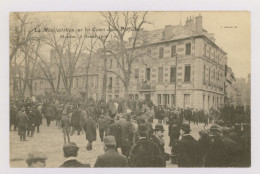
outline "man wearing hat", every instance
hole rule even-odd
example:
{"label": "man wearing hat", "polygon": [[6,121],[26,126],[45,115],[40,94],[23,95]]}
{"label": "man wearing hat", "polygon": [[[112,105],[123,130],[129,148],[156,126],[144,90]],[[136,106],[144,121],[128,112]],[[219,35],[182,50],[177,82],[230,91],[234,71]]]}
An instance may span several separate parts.
{"label": "man wearing hat", "polygon": [[159,124],[155,126],[154,133],[151,137],[151,141],[155,143],[159,148],[161,152],[164,156],[164,167],[166,167],[166,160],[168,160],[169,156],[166,152],[165,154],[165,150],[164,148],[165,142],[163,138],[164,134],[164,130],[165,131],[163,127],[164,126]]}
{"label": "man wearing hat", "polygon": [[92,142],[95,141],[96,141],[96,123],[94,119],[88,115],[87,114],[87,119],[85,121],[84,125],[84,129],[86,136],[86,140],[88,140],[88,143],[86,148],[88,149],[86,150],[92,150]]}
{"label": "man wearing hat", "polygon": [[66,168],[77,168],[75,167],[79,168],[82,167],[80,168],[90,167],[90,164],[84,164],[76,160],[77,155],[78,157],[78,152],[79,148],[74,142],[70,142],[70,143],[64,145],[63,147],[64,157],[66,158],[65,162],[59,167]]}
{"label": "man wearing hat", "polygon": [[128,161],[126,157],[122,155],[119,154],[116,150],[116,144],[115,137],[113,136],[106,136],[104,139],[104,146],[105,154],[98,156],[98,157],[94,166],[95,167],[128,167]]}
{"label": "man wearing hat", "polygon": [[126,115],[126,120],[122,121],[121,126],[122,130],[121,128],[122,135],[121,133],[121,146],[122,154],[126,156],[127,157],[129,156],[130,150],[133,144],[134,128],[132,123],[131,122],[131,115],[132,114],[128,113]]}
{"label": "man wearing hat", "polygon": [[197,141],[190,135],[190,131],[191,131],[189,124],[188,124],[185,123],[181,125],[180,132],[180,140],[177,145],[178,162],[178,166],[181,167],[198,167],[199,163],[199,149]]}
{"label": "man wearing hat", "polygon": [[148,131],[149,131],[148,127],[144,124],[140,124],[139,126],[138,124],[138,131],[137,129],[138,138],[135,144],[132,146],[129,157],[130,166],[133,167],[165,167],[165,161],[162,153],[159,147],[153,142],[148,138]]}
{"label": "man wearing hat", "polygon": [[28,163],[28,167],[33,168],[41,168],[45,167],[46,163],[46,159],[47,159],[46,155],[41,152],[35,152],[37,151],[29,153],[27,158],[26,161],[27,165]]}
{"label": "man wearing hat", "polygon": [[226,157],[225,147],[221,137],[222,137],[222,131],[220,126],[216,125],[212,125],[209,130],[208,133],[210,141],[209,142],[209,147],[205,162],[205,167],[225,167],[226,163],[227,155]]}
{"label": "man wearing hat", "polygon": [[22,106],[21,111],[19,111],[17,119],[18,135],[20,135],[20,141],[26,141],[25,135],[26,137],[26,131],[27,125],[29,120],[25,111],[25,108],[23,107]]}

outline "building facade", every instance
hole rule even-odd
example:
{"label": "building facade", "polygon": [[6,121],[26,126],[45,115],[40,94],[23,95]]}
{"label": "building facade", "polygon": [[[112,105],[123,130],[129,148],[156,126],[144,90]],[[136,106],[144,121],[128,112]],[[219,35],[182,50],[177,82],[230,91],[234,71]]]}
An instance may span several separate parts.
{"label": "building facade", "polygon": [[[197,16],[194,21],[194,18],[187,19],[185,26],[165,26],[165,28],[153,31],[143,31],[141,34],[142,40],[135,50],[136,59],[132,66],[132,70],[129,91],[129,97],[133,99],[150,99],[156,105],[163,105],[184,108],[188,107],[208,110],[212,107],[216,108],[224,104],[224,95],[225,67],[227,60],[226,53],[215,44],[214,35],[207,32],[202,26],[202,16]],[[113,73],[108,73],[108,84],[112,84],[111,87],[112,90],[107,92],[108,98],[124,98],[124,88],[118,77]],[[118,65],[114,61],[112,57],[109,60],[111,64],[109,67],[114,70],[118,69]]]}

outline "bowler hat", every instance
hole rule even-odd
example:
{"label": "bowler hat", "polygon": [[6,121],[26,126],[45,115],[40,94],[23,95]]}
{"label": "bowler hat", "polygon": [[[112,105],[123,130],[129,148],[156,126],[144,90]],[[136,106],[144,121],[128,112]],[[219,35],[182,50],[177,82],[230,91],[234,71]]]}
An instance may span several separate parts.
{"label": "bowler hat", "polygon": [[188,124],[184,123],[181,125],[181,129],[185,131],[191,131],[190,126]]}
{"label": "bowler hat", "polygon": [[115,137],[110,135],[111,136],[107,136],[104,138],[104,142],[106,146],[116,146],[116,144]]}
{"label": "bowler hat", "polygon": [[156,125],[154,130],[157,131],[165,131],[163,127],[164,126],[159,124],[157,125]]}

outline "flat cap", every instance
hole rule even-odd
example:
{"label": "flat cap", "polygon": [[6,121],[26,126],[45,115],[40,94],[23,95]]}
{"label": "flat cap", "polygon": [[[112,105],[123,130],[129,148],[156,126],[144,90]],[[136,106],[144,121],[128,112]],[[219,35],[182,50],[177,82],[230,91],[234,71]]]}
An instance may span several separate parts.
{"label": "flat cap", "polygon": [[46,155],[44,153],[36,151],[32,151],[34,152],[30,152],[28,155],[26,160],[27,162],[30,161],[45,160],[47,159]]}

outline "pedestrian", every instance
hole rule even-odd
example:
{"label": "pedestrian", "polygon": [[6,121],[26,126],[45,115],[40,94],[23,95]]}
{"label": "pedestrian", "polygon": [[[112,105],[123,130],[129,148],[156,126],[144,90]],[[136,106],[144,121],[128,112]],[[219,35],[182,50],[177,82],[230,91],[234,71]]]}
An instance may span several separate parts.
{"label": "pedestrian", "polygon": [[29,168],[41,168],[45,167],[47,158],[46,155],[41,152],[34,151],[34,152],[29,153],[27,159],[26,158],[26,163],[27,163]]}
{"label": "pedestrian", "polygon": [[81,112],[78,106],[76,108],[72,113],[71,124],[72,128],[71,135],[71,137],[76,129],[78,135],[80,135],[81,128],[80,124],[81,126],[80,122],[81,122],[80,116],[81,118]]}
{"label": "pedestrian", "polygon": [[16,121],[17,117],[17,112],[18,114],[17,109],[15,105],[11,105],[10,112],[10,132],[11,130],[12,125],[14,125],[14,131],[16,131],[17,123]]}
{"label": "pedestrian", "polygon": [[123,155],[120,155],[116,150],[116,144],[115,137],[113,136],[106,136],[104,139],[104,147],[105,153],[102,155],[98,156],[98,157],[94,166],[95,167],[129,167],[127,158]]}
{"label": "pedestrian", "polygon": [[90,164],[84,164],[78,161],[77,160],[78,153],[79,147],[75,144],[77,143],[71,142],[67,143],[69,144],[64,144],[63,148],[63,152],[64,156],[66,159],[64,163],[59,167],[64,168],[85,168],[90,167]]}
{"label": "pedestrian", "polygon": [[208,152],[206,156],[205,165],[205,167],[224,167],[226,166],[226,162],[227,156],[226,157],[225,147],[221,137],[222,136],[221,127],[216,125],[212,125],[209,130],[208,134],[210,139]]}
{"label": "pedestrian", "polygon": [[66,144],[67,138],[69,143],[70,141],[70,129],[71,131],[70,119],[68,113],[67,108],[65,108],[62,113],[61,124],[61,126],[64,138],[64,144]]}
{"label": "pedestrian", "polygon": [[20,141],[26,141],[26,133],[27,125],[29,120],[24,108],[23,106],[21,110],[18,114],[17,120],[18,134],[19,136],[20,134]]}
{"label": "pedestrian", "polygon": [[134,130],[133,124],[131,122],[131,115],[132,114],[128,113],[126,115],[126,120],[123,121],[121,127],[122,127],[121,142],[121,148],[122,154],[126,156],[127,158],[129,155],[130,151],[133,144]]}
{"label": "pedestrian", "polygon": [[164,149],[165,142],[163,138],[164,136],[164,131],[165,131],[163,127],[163,125],[156,125],[154,130],[154,134],[151,137],[151,141],[155,143],[159,148],[161,152],[163,155],[164,159],[164,163],[163,167],[166,167],[166,161],[170,160],[169,159],[169,153],[168,155],[165,151],[165,147]]}
{"label": "pedestrian", "polygon": [[191,131],[189,124],[183,123],[180,129],[180,134],[181,138],[177,145],[178,161],[178,167],[198,167],[199,163],[199,149],[197,141],[195,140],[193,136],[190,135],[190,131]]}
{"label": "pedestrian", "polygon": [[162,153],[161,152],[159,147],[153,142],[148,139],[148,128],[146,125],[142,124],[141,123],[138,127],[138,138],[135,144],[132,146],[129,157],[129,162],[131,167],[163,167],[165,166],[164,162],[164,158]]}
{"label": "pedestrian", "polygon": [[95,141],[96,141],[96,123],[94,119],[88,115],[87,114],[87,119],[85,121],[84,125],[84,129],[86,136],[86,140],[88,140],[87,149],[88,150],[92,150],[92,142]]}
{"label": "pedestrian", "polygon": [[122,147],[121,146],[121,137],[122,131],[121,124],[117,122],[116,124],[114,119],[110,117],[109,119],[109,123],[107,129],[105,133],[105,136],[107,136],[111,135],[115,137],[116,143],[116,148]]}
{"label": "pedestrian", "polygon": [[99,119],[98,120],[97,125],[99,130],[99,134],[100,136],[101,142],[103,142],[105,130],[106,130],[108,126],[108,122],[107,121],[104,117],[104,115],[101,115]]}
{"label": "pedestrian", "polygon": [[170,137],[170,141],[169,145],[171,148],[171,162],[173,163],[177,163],[177,144],[179,139],[180,133],[180,128],[178,124],[177,125],[178,121],[179,120],[173,120],[173,121],[169,126],[169,134],[168,134]]}

